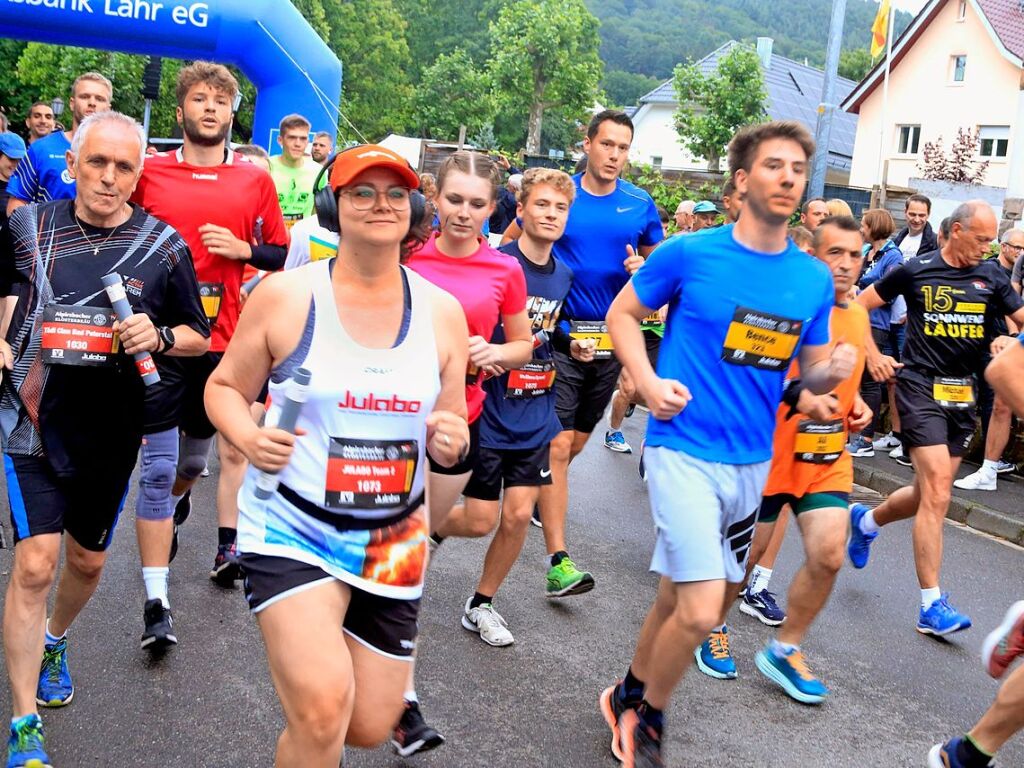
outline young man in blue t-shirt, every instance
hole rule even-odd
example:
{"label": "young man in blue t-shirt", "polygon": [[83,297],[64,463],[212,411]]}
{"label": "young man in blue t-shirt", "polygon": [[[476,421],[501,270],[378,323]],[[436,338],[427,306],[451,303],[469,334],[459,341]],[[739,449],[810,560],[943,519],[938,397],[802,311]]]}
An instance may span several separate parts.
{"label": "young man in blue t-shirt", "polygon": [[[725,626],[716,627],[726,597],[742,579],[771,457],[776,411],[791,360],[798,354],[804,389],[825,394],[851,374],[856,361],[856,348],[842,342],[829,352],[829,317],[835,300],[831,276],[825,264],[808,256],[787,239],[787,223],[802,195],[815,142],[801,123],[775,122],[742,129],[729,147],[730,173],[745,204],[737,224],[674,239],[657,250],[613,301],[607,320],[618,355],[651,410],[644,456],[657,535],[651,569],[661,575],[657,598],[640,632],[633,661],[624,679],[601,694],[601,708],[613,732],[613,752],[631,766],[661,766],[662,713],[698,646],[712,630],[725,639]],[[642,319],[667,303],[668,316],[656,374],[647,359],[641,328]]]}
{"label": "young man in blue t-shirt", "polygon": [[71,148],[71,140],[80,123],[90,114],[110,109],[113,94],[111,82],[100,73],[88,72],[79,76],[73,83],[68,105],[72,115],[71,131],[56,131],[32,143],[9,183],[7,210],[9,216],[17,208],[32,202],[41,203],[58,199],[71,199],[75,197],[75,183],[67,168],[66,154]]}
{"label": "young man in blue t-shirt", "polygon": [[[485,381],[486,398],[480,421],[480,455],[464,494],[468,517],[481,522],[481,534],[491,531],[499,517],[499,498],[505,490],[500,505],[500,522],[485,557],[483,571],[474,595],[467,601],[461,624],[492,646],[507,646],[514,641],[504,619],[493,607],[493,598],[521,552],[532,512],[541,488],[553,482],[549,462],[549,443],[561,428],[555,413],[555,365],[552,355],[556,349],[584,363],[593,359],[594,341],[572,339],[556,324],[573,279],[572,271],[550,256],[554,242],[562,236],[576,191],[572,179],[562,171],[535,167],[525,172],[517,213],[522,221],[523,235],[500,249],[518,260],[525,274],[528,294],[527,307],[532,323],[535,347],[532,361],[518,370],[491,372],[499,374]],[[588,591],[593,585],[593,577],[566,580],[566,574],[573,576],[578,572],[564,551],[548,571],[548,595],[556,597],[561,590]],[[499,325],[492,341],[498,344],[505,338]]]}

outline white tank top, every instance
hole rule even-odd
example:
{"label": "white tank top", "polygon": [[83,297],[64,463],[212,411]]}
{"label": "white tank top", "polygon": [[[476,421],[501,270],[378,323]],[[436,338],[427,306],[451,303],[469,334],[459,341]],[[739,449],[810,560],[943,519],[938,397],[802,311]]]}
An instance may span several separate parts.
{"label": "white tank top", "polygon": [[[387,536],[392,527],[363,530],[356,521],[373,521],[396,516],[418,501],[422,504],[426,467],[426,417],[433,411],[441,384],[430,294],[438,291],[420,276],[402,267],[408,298],[397,345],[387,349],[369,349],[353,341],[340,322],[329,270],[333,260],[323,260],[295,269],[308,275],[313,295],[310,317],[298,349],[274,371],[268,388],[272,399],[266,424],[276,424],[294,372],[300,366],[312,372],[307,397],[296,425],[308,433],[298,438],[289,464],[279,473],[280,489],[266,502],[255,498],[256,471],[251,466],[239,496],[239,550],[293,558],[318,565],[342,579],[351,574],[366,578],[357,548],[369,538]],[[398,597],[394,590],[361,587]]]}

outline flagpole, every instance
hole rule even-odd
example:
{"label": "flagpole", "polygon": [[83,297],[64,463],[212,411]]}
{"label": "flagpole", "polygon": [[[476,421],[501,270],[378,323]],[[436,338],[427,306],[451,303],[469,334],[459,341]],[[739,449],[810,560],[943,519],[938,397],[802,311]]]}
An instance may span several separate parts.
{"label": "flagpole", "polygon": [[891,63],[892,46],[894,34],[894,19],[896,7],[895,0],[891,0],[886,32],[886,47],[883,86],[883,98],[881,114],[880,140],[878,158],[878,167],[876,176],[880,181],[879,207],[884,207],[886,200],[886,187],[888,166],[884,159],[887,134],[888,106],[888,91]]}

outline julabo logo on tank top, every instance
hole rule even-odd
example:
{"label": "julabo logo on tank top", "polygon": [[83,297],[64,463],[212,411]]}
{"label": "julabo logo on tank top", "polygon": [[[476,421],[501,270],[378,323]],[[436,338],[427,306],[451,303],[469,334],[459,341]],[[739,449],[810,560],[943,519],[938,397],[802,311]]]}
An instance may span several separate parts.
{"label": "julabo logo on tank top", "polygon": [[422,405],[422,401],[416,400],[405,400],[395,395],[388,397],[380,397],[371,393],[361,397],[354,395],[351,391],[347,391],[342,399],[338,403],[339,409],[387,413],[399,415],[412,415],[420,412]]}

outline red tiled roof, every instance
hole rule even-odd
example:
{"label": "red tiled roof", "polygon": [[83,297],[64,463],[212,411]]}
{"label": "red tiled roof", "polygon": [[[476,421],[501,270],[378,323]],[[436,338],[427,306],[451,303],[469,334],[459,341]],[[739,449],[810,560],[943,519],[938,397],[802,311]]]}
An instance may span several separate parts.
{"label": "red tiled roof", "polygon": [[1002,44],[1015,56],[1024,59],[1024,2],[1020,0],[976,0]]}

